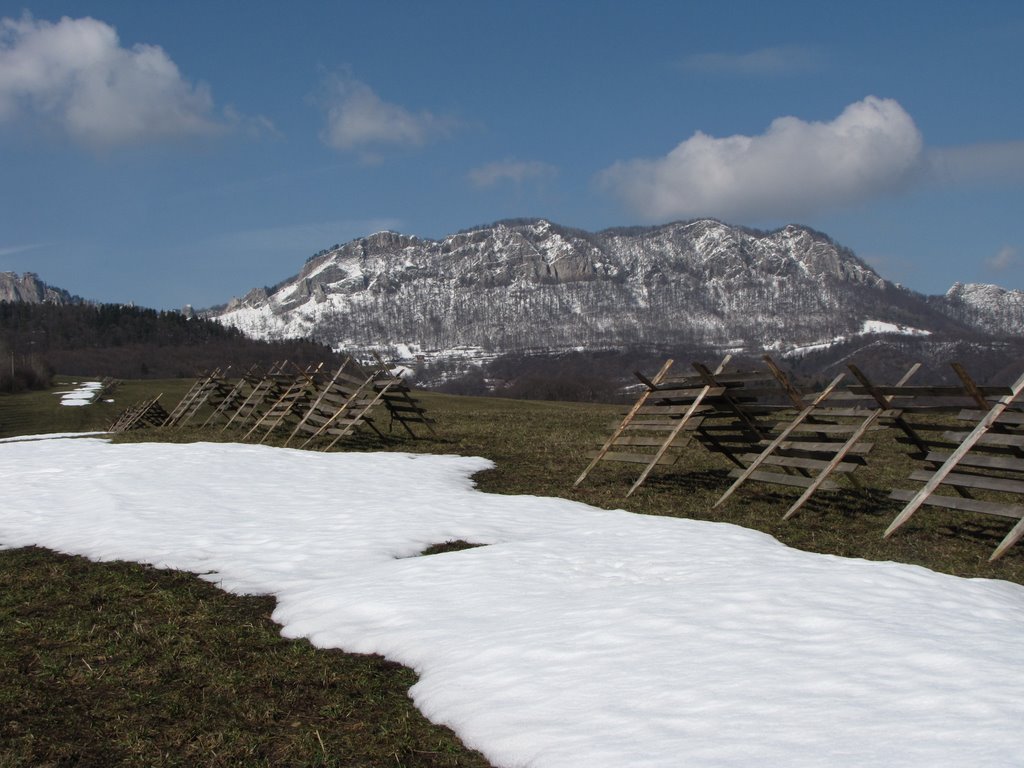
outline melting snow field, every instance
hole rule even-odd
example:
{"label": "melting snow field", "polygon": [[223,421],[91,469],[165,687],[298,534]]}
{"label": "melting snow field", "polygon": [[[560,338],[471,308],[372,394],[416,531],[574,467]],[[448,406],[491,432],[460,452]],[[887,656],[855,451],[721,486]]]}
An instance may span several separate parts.
{"label": "melting snow field", "polygon": [[[99,560],[127,559],[192,571],[232,592],[273,594],[279,603],[274,615],[288,637],[307,636],[318,646],[379,653],[414,668],[421,677],[410,693],[427,717],[449,726],[498,766],[1008,766],[1021,764],[1020,730],[1024,717],[1024,588],[1009,582],[961,579],[906,565],[837,558],[791,550],[766,535],[729,525],[606,511],[561,499],[488,495],[475,490],[469,476],[492,465],[482,458],[396,454],[327,454],[233,444],[110,444],[96,437],[0,443],[0,482],[7,492],[0,508],[0,548],[38,545]],[[427,545],[462,538],[487,547],[416,558]]]}
{"label": "melting snow field", "polygon": [[81,382],[75,390],[57,392],[56,394],[61,396],[61,406],[85,406],[91,404],[95,399],[97,393],[102,387],[102,383],[98,381]]}

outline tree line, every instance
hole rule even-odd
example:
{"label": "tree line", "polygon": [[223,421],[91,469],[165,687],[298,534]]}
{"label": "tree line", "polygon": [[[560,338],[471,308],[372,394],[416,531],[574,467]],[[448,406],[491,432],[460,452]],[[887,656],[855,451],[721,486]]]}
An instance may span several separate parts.
{"label": "tree line", "polygon": [[248,339],[240,331],[203,318],[188,317],[179,312],[112,304],[58,305],[0,301],[0,393],[48,387],[54,373],[80,376],[126,378],[163,378],[194,377],[202,373],[229,366],[238,374],[256,364],[265,369],[277,362],[288,360],[301,366],[323,362],[329,365],[341,362],[328,346],[308,340],[265,342]]}

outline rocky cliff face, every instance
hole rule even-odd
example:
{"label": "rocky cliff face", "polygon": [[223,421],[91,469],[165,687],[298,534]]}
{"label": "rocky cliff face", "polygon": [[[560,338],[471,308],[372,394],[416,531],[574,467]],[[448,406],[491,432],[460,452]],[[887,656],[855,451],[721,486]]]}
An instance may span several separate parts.
{"label": "rocky cliff face", "polygon": [[1024,291],[1016,290],[1006,290],[995,285],[981,284],[965,284],[957,282],[943,297],[933,297],[932,302],[944,313],[962,323],[983,332],[996,336],[1019,336],[1024,325]]}
{"label": "rocky cliff face", "polygon": [[[517,220],[472,229],[435,241],[385,231],[318,254],[306,262],[299,274],[268,291],[259,288],[214,314],[223,322],[263,339],[310,336],[336,347],[413,345],[425,351],[467,347],[506,352],[510,351],[658,345],[756,349],[805,346],[863,334],[867,328],[920,333],[985,331],[982,311],[973,319],[951,309],[952,299],[929,300],[886,281],[852,253],[822,234],[797,225],[770,232],[757,232],[707,220],[590,233],[558,226],[545,220]],[[1024,331],[1023,314],[1010,323],[1015,333]]]}
{"label": "rocky cliff face", "polygon": [[0,272],[0,301],[15,302],[68,304],[82,302],[79,298],[73,296],[65,290],[46,285],[35,273],[25,273],[20,276],[12,272]]}

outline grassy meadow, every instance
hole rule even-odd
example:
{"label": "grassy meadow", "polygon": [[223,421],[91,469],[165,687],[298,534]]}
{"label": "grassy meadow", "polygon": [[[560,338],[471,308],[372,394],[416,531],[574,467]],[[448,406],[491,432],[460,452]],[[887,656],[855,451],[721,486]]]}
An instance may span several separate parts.
{"label": "grassy meadow", "polygon": [[[125,563],[102,564],[32,548],[0,552],[0,766],[181,765],[484,766],[485,759],[461,745],[449,730],[427,723],[405,695],[415,678],[410,671],[376,657],[313,649],[306,641],[284,641],[270,618],[272,597],[233,597],[190,575]],[[725,522],[763,531],[796,548],[825,553],[917,564],[948,573],[1024,583],[1024,546],[1015,547],[993,564],[987,558],[1012,523],[1003,519],[924,509],[890,539],[881,536],[901,506],[885,498],[915,467],[891,432],[876,433],[867,466],[854,473],[859,487],[818,495],[788,522],[780,518],[799,492],[751,482],[719,509],[710,508],[731,482],[727,461],[694,445],[674,467],[659,467],[633,497],[624,498],[640,467],[602,463],[577,490],[571,485],[588,462],[585,454],[608,435],[624,406],[471,398],[422,393],[421,398],[435,422],[436,436],[413,441],[397,432],[385,443],[376,437],[355,439],[340,447],[347,450],[391,450],[485,456],[497,466],[476,476],[483,492],[561,496],[601,507]],[[124,381],[113,395],[115,402],[62,408],[53,392],[0,396],[0,436],[104,429],[125,407],[160,393],[168,411],[192,384],[191,380]],[[187,428],[180,430],[143,430],[119,436],[117,440],[233,440],[239,435],[212,429]]]}

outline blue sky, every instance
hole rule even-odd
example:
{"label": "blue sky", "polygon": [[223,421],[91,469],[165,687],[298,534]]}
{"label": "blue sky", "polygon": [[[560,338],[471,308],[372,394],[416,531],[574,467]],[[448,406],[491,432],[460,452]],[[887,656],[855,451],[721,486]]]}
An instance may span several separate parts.
{"label": "blue sky", "polygon": [[1024,3],[1010,2],[529,2],[102,2],[0,3],[0,271],[36,271],[44,280],[91,299],[165,308],[213,305],[295,274],[308,255],[384,228],[430,238],[509,217],[534,216],[589,230],[709,216],[766,230],[795,221],[824,231],[894,280],[923,293],[943,293],[955,280],[1024,287]]}

